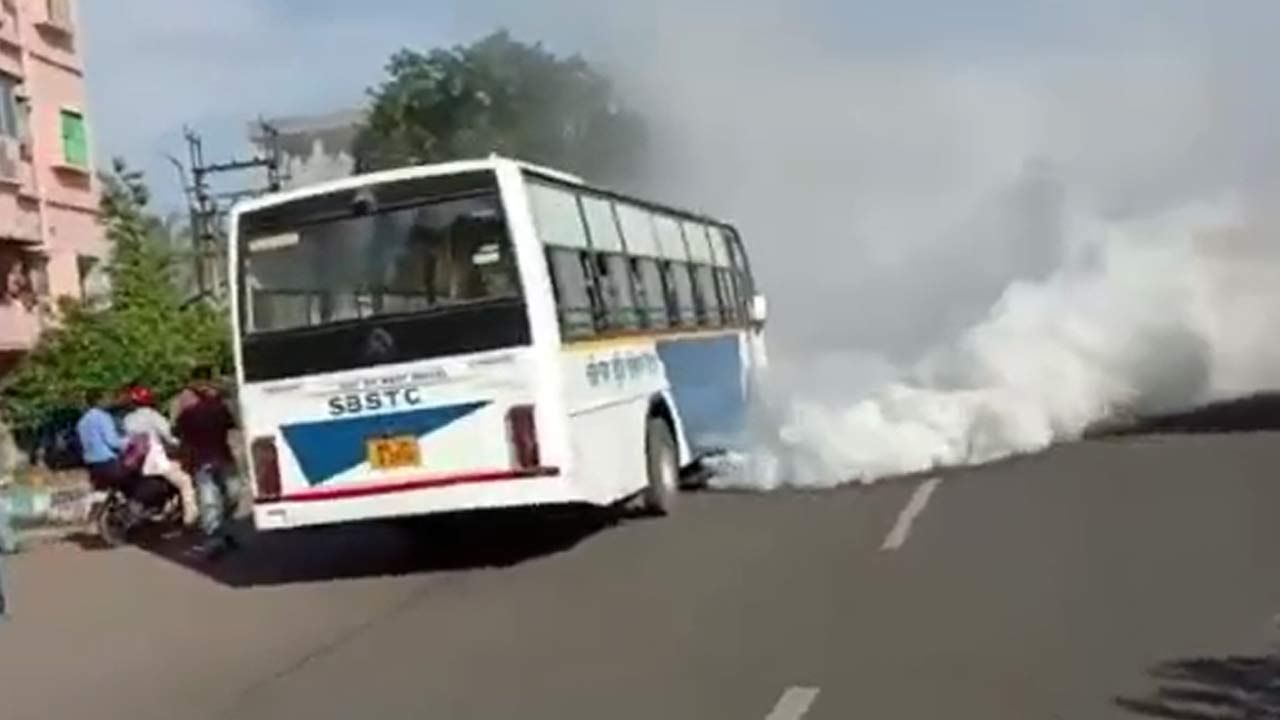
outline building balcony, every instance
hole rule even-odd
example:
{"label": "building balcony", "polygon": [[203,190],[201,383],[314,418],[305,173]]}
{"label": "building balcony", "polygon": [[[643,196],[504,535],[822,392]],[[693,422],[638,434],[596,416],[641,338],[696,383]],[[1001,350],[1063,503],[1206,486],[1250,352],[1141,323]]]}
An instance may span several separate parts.
{"label": "building balcony", "polygon": [[20,301],[0,301],[0,352],[28,351],[34,348],[44,326],[43,312],[39,306],[29,308]]}
{"label": "building balcony", "polygon": [[11,16],[6,16],[4,12],[0,10],[0,55],[11,56],[14,66],[20,69],[20,56],[21,46],[16,23]]}
{"label": "building balcony", "polygon": [[0,0],[0,44],[12,48],[19,48],[18,16],[16,5],[8,0]]}
{"label": "building balcony", "polygon": [[11,183],[0,177],[0,244],[13,243],[28,246],[39,246],[43,241],[38,198],[29,190],[30,184],[29,177],[25,177],[20,181]]}
{"label": "building balcony", "polygon": [[48,30],[69,35],[74,33],[74,24],[71,0],[41,0],[38,5],[35,21],[37,27]]}

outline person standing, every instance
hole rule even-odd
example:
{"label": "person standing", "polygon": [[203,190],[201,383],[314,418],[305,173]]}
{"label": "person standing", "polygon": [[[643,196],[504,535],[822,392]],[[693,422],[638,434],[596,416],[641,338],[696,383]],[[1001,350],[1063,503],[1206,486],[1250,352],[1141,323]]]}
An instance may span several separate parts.
{"label": "person standing", "polygon": [[[19,550],[17,539],[12,527],[8,503],[3,493],[8,483],[8,479],[0,478],[0,556],[11,554],[15,553]],[[7,601],[4,588],[4,576],[3,558],[0,557],[0,618],[6,617],[8,613]]]}
{"label": "person standing", "polygon": [[195,481],[200,511],[200,526],[206,538],[200,550],[206,555],[215,555],[235,547],[236,543],[229,531],[228,521],[238,507],[240,499],[240,488],[228,437],[236,422],[220,390],[213,382],[211,368],[199,368],[193,375],[191,383],[182,394],[174,430],[181,443],[184,463]]}
{"label": "person standing", "polygon": [[186,386],[171,399],[168,410],[170,420],[175,426],[182,412],[199,400],[200,395],[198,390],[199,386],[212,383],[212,370],[205,366],[199,366],[193,370]]}
{"label": "person standing", "polygon": [[189,527],[194,526],[198,518],[198,505],[193,478],[176,462],[170,458],[169,451],[178,448],[179,442],[173,433],[168,418],[155,409],[154,397],[150,389],[139,385],[133,385],[128,392],[128,398],[132,408],[123,420],[124,432],[131,437],[142,436],[148,439],[148,451],[141,470],[144,475],[163,477],[178,491],[182,504],[184,524]]}

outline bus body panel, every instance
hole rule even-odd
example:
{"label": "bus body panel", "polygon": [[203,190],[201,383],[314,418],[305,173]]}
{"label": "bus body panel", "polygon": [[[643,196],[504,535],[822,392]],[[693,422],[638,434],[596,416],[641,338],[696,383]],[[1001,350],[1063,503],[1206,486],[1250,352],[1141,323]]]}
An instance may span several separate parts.
{"label": "bus body panel", "polygon": [[665,336],[642,336],[568,344],[563,351],[563,377],[569,411],[568,424],[576,474],[601,502],[612,502],[642,490],[646,486],[645,437],[647,422],[655,401],[664,402],[672,417],[682,467],[703,456],[737,446],[745,429],[747,374],[746,360],[747,342],[743,332],[733,330]]}
{"label": "bus body panel", "polygon": [[[528,485],[545,483],[544,489],[523,487],[515,491],[525,497],[545,496],[548,501],[586,501],[566,483],[571,463],[567,447],[550,439],[565,433],[547,432],[562,422],[556,411],[539,406],[535,353],[530,347],[439,360],[370,368],[285,381],[249,384],[241,389],[245,438],[250,443],[265,438],[274,441],[280,478],[279,498],[259,498],[267,507],[256,515],[267,520],[267,526],[295,526],[303,517],[324,520],[323,506],[359,496],[362,509],[384,501],[389,506],[375,516],[413,514],[414,503],[439,510],[464,509],[469,505],[450,505],[449,497],[465,499],[478,494],[490,506],[505,483]],[[508,433],[508,411],[523,404],[534,406],[541,462],[537,468],[517,467]],[[397,469],[374,469],[369,442],[378,439],[413,439],[417,461]],[[281,505],[305,504],[308,511],[282,513]],[[444,493],[438,489],[466,485],[487,486]],[[434,499],[412,499],[414,494],[435,494]]]}
{"label": "bus body panel", "polygon": [[459,511],[492,510],[520,507],[576,504],[587,502],[563,473],[553,474],[549,469],[547,474],[503,479],[495,481],[464,479],[459,482],[446,481],[433,485],[411,486],[407,489],[397,488],[378,493],[341,495],[310,501],[292,501],[255,504],[253,512],[255,527],[262,531],[282,530],[369,520],[390,519]]}
{"label": "bus body panel", "polygon": [[[665,372],[657,353],[654,338],[642,338],[569,344],[561,352],[561,366],[567,413],[567,422],[576,474],[591,491],[594,503],[605,504],[623,499],[642,490],[647,483],[644,449],[647,417],[656,398],[671,404]],[[676,438],[683,438],[677,426]],[[682,460],[688,452],[682,450]]]}
{"label": "bus body panel", "polygon": [[683,421],[683,431],[691,456],[698,457],[739,445],[745,428],[746,406],[746,367],[743,351],[745,345],[742,332],[736,331],[691,334],[657,340],[656,349],[666,371],[674,401]]}
{"label": "bus body panel", "polygon": [[[463,510],[578,503],[607,506],[642,491],[647,483],[644,451],[646,423],[655,400],[665,403],[672,416],[682,465],[730,446],[745,417],[744,384],[707,381],[707,371],[722,373],[734,368],[736,354],[748,344],[742,332],[691,334],[677,338],[642,337],[569,345],[559,351],[565,412],[539,413],[538,428],[546,468],[514,478],[504,464],[506,448],[499,409],[530,401],[535,351],[521,350],[526,388],[506,377],[477,375],[432,388],[426,411],[441,412],[478,402],[472,398],[493,398],[487,405],[421,438],[424,469],[372,474],[364,462],[313,486],[297,463],[293,442],[281,454],[282,474],[295,479],[285,486],[296,499],[257,504],[254,523],[263,530]],[[351,383],[350,379],[317,384],[320,397],[306,401],[314,414],[334,400],[326,389]],[[281,416],[298,417],[300,400],[279,404]],[[375,383],[399,374],[391,367],[380,373],[363,372]],[[255,431],[269,432],[272,423],[255,418],[251,426]],[[488,464],[458,463],[449,458],[492,458]],[[491,365],[507,352],[470,359]],[[698,434],[691,433],[688,417],[698,418]],[[466,367],[468,359],[455,359],[443,364]],[[248,393],[261,402],[271,392]],[[550,440],[552,436],[569,438],[564,446]],[[333,435],[341,440],[347,431],[338,428]],[[288,438],[289,425],[280,434]],[[300,387],[289,392],[305,394]]]}

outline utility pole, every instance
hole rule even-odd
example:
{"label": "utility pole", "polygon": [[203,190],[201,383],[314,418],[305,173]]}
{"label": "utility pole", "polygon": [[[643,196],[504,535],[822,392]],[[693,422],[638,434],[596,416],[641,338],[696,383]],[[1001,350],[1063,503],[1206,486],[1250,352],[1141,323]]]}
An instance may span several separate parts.
{"label": "utility pole", "polygon": [[[193,273],[198,297],[222,300],[226,287],[223,264],[227,255],[224,219],[227,212],[236,201],[280,190],[287,178],[283,173],[278,129],[261,118],[258,123],[263,151],[248,159],[233,159],[223,162],[208,163],[205,158],[203,138],[191,129],[184,127],[184,137],[187,141],[191,181],[184,189],[188,200],[192,240]],[[217,176],[243,177],[244,172],[265,170],[265,185],[255,185],[242,182],[238,189],[216,191],[210,181]]]}

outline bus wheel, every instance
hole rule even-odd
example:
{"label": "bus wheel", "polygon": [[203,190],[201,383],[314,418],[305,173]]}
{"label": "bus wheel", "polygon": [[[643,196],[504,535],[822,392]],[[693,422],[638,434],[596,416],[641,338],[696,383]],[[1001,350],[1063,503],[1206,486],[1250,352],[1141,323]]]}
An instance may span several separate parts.
{"label": "bus wheel", "polygon": [[647,514],[659,516],[670,514],[675,508],[679,490],[679,469],[677,449],[672,431],[668,423],[662,418],[653,417],[648,420],[646,435],[647,486],[643,493],[642,501],[643,509]]}

